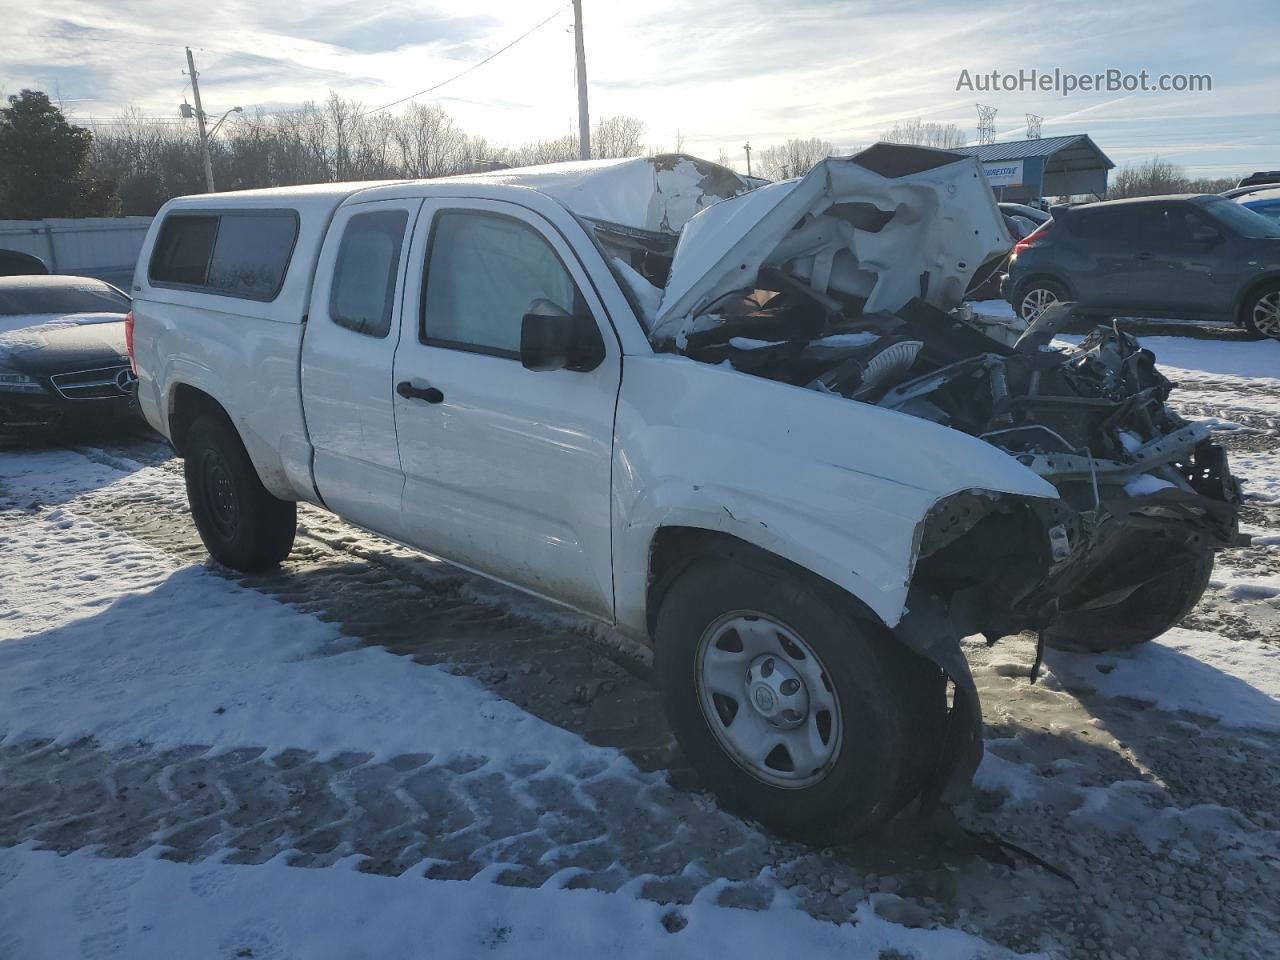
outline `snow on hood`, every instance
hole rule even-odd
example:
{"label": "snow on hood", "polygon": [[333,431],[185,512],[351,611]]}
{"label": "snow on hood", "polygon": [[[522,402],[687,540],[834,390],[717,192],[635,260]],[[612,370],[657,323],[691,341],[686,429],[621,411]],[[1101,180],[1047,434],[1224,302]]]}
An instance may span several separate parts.
{"label": "snow on hood", "polygon": [[53,314],[0,315],[0,334],[4,334],[53,324],[72,325],[85,325],[114,322],[123,322],[125,314],[110,312],[97,312],[93,313]]}
{"label": "snow on hood", "polygon": [[689,221],[681,234],[652,335],[656,343],[674,340],[697,316],[729,293],[754,288],[761,268],[779,268],[803,280],[815,289],[864,299],[864,311],[895,311],[917,296],[945,311],[960,303],[971,276],[985,261],[1008,250],[1012,242],[977,159],[947,152],[880,143],[854,157],[825,159],[803,178],[771,184],[706,208]]}
{"label": "snow on hood", "polygon": [[728,168],[684,154],[665,154],[649,157],[558,163],[486,174],[483,180],[533,188],[558,200],[578,216],[647,231],[677,234],[689,219],[716,202],[748,192],[755,182]]}
{"label": "snow on hood", "polygon": [[[88,314],[0,317],[0,366],[15,366],[24,368],[33,362],[33,355],[44,353],[50,358],[69,353],[112,362],[118,359],[127,360],[122,314],[97,313]],[[15,325],[9,321],[23,321]]]}

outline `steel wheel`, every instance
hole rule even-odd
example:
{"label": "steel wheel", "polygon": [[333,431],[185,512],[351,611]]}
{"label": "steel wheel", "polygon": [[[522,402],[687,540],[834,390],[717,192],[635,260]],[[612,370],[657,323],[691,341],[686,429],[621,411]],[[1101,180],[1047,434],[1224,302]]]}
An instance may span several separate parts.
{"label": "steel wheel", "polygon": [[220,535],[226,538],[234,536],[239,524],[240,511],[234,483],[226,463],[216,452],[210,450],[204,452],[200,465],[203,483],[203,490],[209,518]]}
{"label": "steel wheel", "polygon": [[839,700],[824,666],[813,650],[789,627],[758,612],[736,611],[721,616],[708,627],[698,642],[695,679],[699,703],[709,728],[727,754],[751,776],[773,786],[796,789],[814,785],[827,775],[840,754],[842,725]]}
{"label": "steel wheel", "polygon": [[1250,316],[1253,328],[1260,334],[1275,339],[1280,339],[1280,291],[1273,291],[1260,297],[1255,302]]}
{"label": "steel wheel", "polygon": [[1019,313],[1021,318],[1028,323],[1035,321],[1048,307],[1060,300],[1058,294],[1052,289],[1045,287],[1033,287],[1024,294],[1019,305]]}

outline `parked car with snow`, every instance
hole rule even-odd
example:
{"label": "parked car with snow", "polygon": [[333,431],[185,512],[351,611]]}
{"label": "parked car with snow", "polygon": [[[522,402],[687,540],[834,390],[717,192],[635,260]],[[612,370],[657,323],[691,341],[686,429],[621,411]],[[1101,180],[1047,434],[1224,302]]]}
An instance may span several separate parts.
{"label": "parked car with snow", "polygon": [[1114,315],[1230,322],[1242,326],[1255,336],[1280,338],[1280,225],[1217,195],[1135,198],[1053,209],[1053,218],[1015,246],[1003,292],[1019,316],[1029,321],[1054,302],[1073,301],[1079,311],[1102,318]]}
{"label": "parked car with snow", "polygon": [[53,275],[0,277],[0,433],[109,424],[138,419],[133,404],[134,377],[127,354],[124,322],[130,303],[128,295],[107,283],[90,278]]}
{"label": "parked car with snow", "polygon": [[1004,254],[1011,242],[976,159],[934,150],[880,144],[851,158],[828,158],[804,178],[757,187],[728,169],[683,156],[567,164],[440,180],[286,188],[183,198],[165,204],[148,234],[134,280],[132,339],[142,411],[184,458],[192,516],[213,558],[240,571],[273,566],[291,551],[297,501],[325,507],[353,523],[591,616],[652,647],[669,719],[685,751],[726,803],[789,833],[826,842],[872,828],[918,796],[929,803],[963,794],[982,755],[980,706],[959,638],[1037,630],[1045,641],[1102,650],[1148,641],[1179,619],[1204,589],[1215,550],[1235,541],[1238,489],[1208,432],[1165,407],[1170,386],[1135,340],[1106,327],[1066,352],[1046,348],[1050,333],[1035,324],[1015,346],[992,340],[953,313],[978,266]]}

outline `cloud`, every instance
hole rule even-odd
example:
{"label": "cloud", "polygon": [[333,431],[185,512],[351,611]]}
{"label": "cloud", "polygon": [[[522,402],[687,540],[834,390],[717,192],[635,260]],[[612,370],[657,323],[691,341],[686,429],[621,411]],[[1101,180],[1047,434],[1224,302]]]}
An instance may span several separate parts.
{"label": "cloud", "polygon": [[[1274,16],[1267,0],[1233,0],[1205,18],[1197,0],[1081,0],[1046,13],[980,0],[801,0],[739,0],[731,5],[690,4],[685,0],[587,0],[585,18],[592,115],[627,113],[643,119],[655,147],[683,138],[687,149],[715,157],[722,147],[738,155],[747,138],[758,148],[793,137],[821,136],[845,147],[871,142],[896,120],[917,116],[974,130],[974,99],[998,106],[997,129],[1017,137],[1025,112],[1046,116],[1044,134],[1088,132],[1117,159],[1178,151],[1178,162],[1271,166],[1280,149],[1280,125],[1271,89],[1280,54],[1267,30],[1241,30],[1241,23],[1269,24]],[[180,7],[177,0],[58,0],[56,15],[21,0],[0,0],[11,28],[0,35],[0,88],[58,87],[65,97],[98,97],[97,113],[133,104],[167,116],[185,90],[183,43],[196,47],[202,90],[210,105],[294,105],[336,93],[371,104],[386,103],[444,80],[506,45],[555,8],[526,0],[385,0],[362,7],[347,0],[315,0],[287,7],[246,0]],[[572,129],[576,108],[568,13],[435,95],[467,130],[501,144],[541,139]],[[976,95],[955,90],[959,72],[1057,68],[1082,73],[1108,69],[1213,73],[1211,94],[1154,95],[1002,93]]]}

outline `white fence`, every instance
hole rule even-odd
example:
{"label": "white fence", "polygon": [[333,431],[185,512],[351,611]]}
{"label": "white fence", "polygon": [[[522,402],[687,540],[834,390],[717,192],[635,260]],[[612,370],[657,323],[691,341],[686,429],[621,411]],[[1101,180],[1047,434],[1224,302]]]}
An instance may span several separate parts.
{"label": "white fence", "polygon": [[36,221],[0,220],[0,248],[32,254],[43,260],[51,273],[95,277],[116,284],[128,292],[137,258],[152,219],[146,215],[116,218],[45,219]]}

